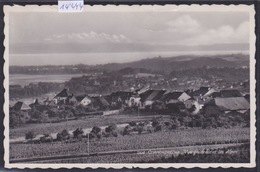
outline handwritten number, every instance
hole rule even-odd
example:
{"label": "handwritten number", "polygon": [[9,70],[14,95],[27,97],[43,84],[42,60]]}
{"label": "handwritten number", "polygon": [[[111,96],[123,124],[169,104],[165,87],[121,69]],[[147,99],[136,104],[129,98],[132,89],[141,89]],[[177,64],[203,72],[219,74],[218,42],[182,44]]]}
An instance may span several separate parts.
{"label": "handwritten number", "polygon": [[78,11],[76,10],[82,11],[84,7],[84,4],[79,2],[70,2],[72,3],[68,3],[62,4],[59,8],[61,9],[59,10],[64,10],[68,11],[73,10]]}
{"label": "handwritten number", "polygon": [[60,9],[64,9],[64,5],[65,4],[61,5]]}

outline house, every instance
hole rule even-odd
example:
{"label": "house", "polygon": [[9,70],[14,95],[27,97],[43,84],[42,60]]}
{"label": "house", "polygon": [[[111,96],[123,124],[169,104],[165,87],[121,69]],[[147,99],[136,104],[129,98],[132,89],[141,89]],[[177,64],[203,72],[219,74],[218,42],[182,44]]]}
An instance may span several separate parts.
{"label": "house", "polygon": [[141,101],[143,106],[149,106],[153,104],[153,102],[157,101],[155,100],[160,100],[166,91],[167,90],[149,90],[141,94],[140,95],[141,99],[139,100]]}
{"label": "house", "polygon": [[135,94],[131,96],[129,100],[128,105],[128,106],[132,107],[130,106],[141,106],[141,97],[137,94]]}
{"label": "house", "polygon": [[77,98],[73,95],[68,97],[67,97],[65,101],[66,104],[70,104],[74,105],[78,103]]}
{"label": "house", "polygon": [[86,96],[77,96],[76,99],[78,103],[79,104],[85,106],[89,105],[92,101],[90,97]]}
{"label": "house", "polygon": [[18,102],[14,104],[13,109],[17,111],[24,111],[31,110],[31,107],[24,103],[25,102],[18,101]]}
{"label": "house", "polygon": [[69,90],[70,89],[64,88],[62,91],[57,94],[56,95],[53,99],[52,101],[56,102],[54,103],[57,104],[59,103],[60,104],[65,104],[66,103],[66,99],[70,96],[73,96],[72,92],[70,95]]}
{"label": "house", "polygon": [[198,104],[198,100],[197,102],[194,98],[190,98],[188,99],[184,102],[185,106],[186,109],[193,115],[197,114],[200,110],[201,108],[199,102]]}
{"label": "house", "polygon": [[167,104],[172,103],[180,102],[184,102],[190,98],[191,98],[187,93],[183,92],[172,91],[172,92],[165,93],[162,97],[161,100]]}
{"label": "house", "polygon": [[204,112],[207,114],[213,114],[228,113],[232,111],[236,111],[241,113],[245,113],[250,107],[250,105],[247,100],[243,97],[231,97],[227,98],[217,98],[213,99],[207,103],[205,104],[204,108]]}

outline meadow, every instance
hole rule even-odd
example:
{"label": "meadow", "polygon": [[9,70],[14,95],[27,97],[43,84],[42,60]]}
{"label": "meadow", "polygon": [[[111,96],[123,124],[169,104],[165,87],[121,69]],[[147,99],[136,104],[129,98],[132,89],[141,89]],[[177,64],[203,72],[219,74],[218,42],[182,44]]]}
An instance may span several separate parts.
{"label": "meadow", "polygon": [[[37,135],[54,133],[62,131],[64,129],[70,130],[74,130],[77,128],[91,128],[95,126],[107,126],[113,124],[119,124],[128,123],[132,121],[148,121],[152,119],[154,117],[161,117],[161,116],[154,115],[150,116],[151,115],[145,116],[140,116],[133,114],[126,115],[128,114],[124,115],[112,116],[91,116],[93,117],[88,116],[88,117],[70,121],[57,123],[49,123],[29,124],[25,124],[22,126],[16,128],[10,129],[10,138],[24,137],[26,132],[32,131]],[[167,119],[170,119],[170,117],[166,115],[161,118]]]}
{"label": "meadow", "polygon": [[[90,140],[90,145],[89,149],[91,154],[92,153],[109,151],[130,150],[148,149],[157,148],[162,148],[182,146],[191,146],[213,144],[233,143],[242,142],[249,142],[250,138],[250,128],[234,128],[226,129],[222,128],[214,129],[196,129],[192,129],[172,131],[164,131],[146,134],[135,134],[124,136],[120,135],[117,137],[103,137],[99,139]],[[33,144],[10,144],[10,159],[28,158],[48,156],[63,155],[76,155],[80,153],[88,153],[88,141],[85,137],[81,140],[62,142],[45,143]]]}

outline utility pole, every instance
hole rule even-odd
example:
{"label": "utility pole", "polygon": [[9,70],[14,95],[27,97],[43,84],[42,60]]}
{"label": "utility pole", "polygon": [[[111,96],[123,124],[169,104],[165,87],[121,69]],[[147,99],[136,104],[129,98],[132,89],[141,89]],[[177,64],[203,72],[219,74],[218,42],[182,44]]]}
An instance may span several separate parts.
{"label": "utility pole", "polygon": [[88,149],[87,147],[88,151],[88,156],[90,154],[89,149],[90,144],[89,139],[89,132],[88,134]]}

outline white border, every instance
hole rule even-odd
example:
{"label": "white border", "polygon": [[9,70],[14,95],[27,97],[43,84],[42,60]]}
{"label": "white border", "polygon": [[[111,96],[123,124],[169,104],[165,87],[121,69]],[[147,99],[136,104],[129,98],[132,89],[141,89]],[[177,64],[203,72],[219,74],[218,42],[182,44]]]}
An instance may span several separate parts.
{"label": "white border", "polygon": [[127,164],[48,164],[10,163],[9,160],[9,112],[9,13],[14,12],[50,12],[57,13],[59,8],[55,5],[51,6],[46,5],[42,6],[33,5],[21,6],[8,6],[4,5],[4,12],[5,16],[4,18],[5,26],[4,31],[5,37],[4,44],[5,48],[4,57],[5,61],[4,68],[4,72],[5,78],[4,82],[5,94],[4,113],[5,111],[4,124],[5,128],[4,133],[5,137],[4,141],[5,155],[4,153],[5,167],[8,168],[17,168],[21,169],[28,168],[43,168],[41,169],[52,168],[54,169],[63,168],[112,168],[119,169],[124,167],[129,168],[137,167],[142,168],[171,168],[169,167],[179,168],[183,167],[188,168],[192,168],[196,167],[205,168],[213,167],[214,168],[221,167],[225,168],[234,167],[234,168],[245,167],[251,168],[256,166],[256,151],[255,147],[256,135],[256,129],[255,124],[256,120],[255,109],[256,111],[255,86],[256,83],[255,78],[255,45],[256,37],[254,32],[255,28],[255,22],[254,18],[255,12],[253,5],[183,5],[166,5],[162,6],[156,5],[132,5],[134,6],[122,5],[117,6],[111,5],[103,6],[99,5],[94,6],[84,5],[84,12],[125,12],[123,11],[132,12],[137,12],[150,11],[154,12],[177,11],[195,11],[199,12],[204,11],[222,11],[235,12],[239,11],[248,12],[250,16],[250,103],[251,114],[250,127],[250,163],[175,163],[177,164],[169,163],[158,163],[150,164],[146,163],[138,164],[137,163]]}

